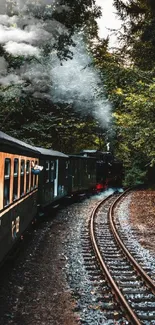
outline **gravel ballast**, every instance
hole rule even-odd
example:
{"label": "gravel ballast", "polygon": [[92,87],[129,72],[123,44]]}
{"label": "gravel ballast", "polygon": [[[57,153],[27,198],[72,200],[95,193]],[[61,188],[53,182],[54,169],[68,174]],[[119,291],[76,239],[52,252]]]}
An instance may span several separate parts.
{"label": "gravel ballast", "polygon": [[[107,319],[99,307],[95,297],[94,284],[90,280],[88,273],[85,268],[82,254],[83,244],[81,234],[87,225],[92,209],[103,196],[103,195],[93,196],[82,201],[60,209],[55,217],[50,216],[39,224],[33,232],[26,247],[19,255],[13,263],[11,262],[4,267],[1,271],[0,284],[1,288],[0,297],[0,325],[6,325],[10,324],[19,325],[45,325],[74,325],[78,324],[101,325],[119,324],[115,320]],[[145,239],[150,231],[150,226],[149,209],[151,209],[151,225],[155,223],[154,212],[155,192],[139,191],[130,195],[118,210],[119,216],[123,220],[124,228],[132,234],[135,244],[140,250],[143,244],[142,252],[146,251],[146,263],[153,263],[155,251],[155,245],[152,239],[145,245],[144,238],[144,228],[145,230]],[[136,227],[143,232],[138,231],[138,236],[132,231],[132,227]],[[145,211],[145,199],[147,203],[147,211]],[[137,210],[137,194],[139,203]],[[141,208],[144,213],[139,213]]]}

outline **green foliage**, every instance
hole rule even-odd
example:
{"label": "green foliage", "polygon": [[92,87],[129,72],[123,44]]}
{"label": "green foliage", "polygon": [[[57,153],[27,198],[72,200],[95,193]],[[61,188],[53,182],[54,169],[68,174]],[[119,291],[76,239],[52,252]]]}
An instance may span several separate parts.
{"label": "green foliage", "polygon": [[1,130],[30,144],[50,148],[67,153],[76,153],[85,148],[93,149],[94,147],[100,149],[105,149],[104,136],[104,131],[100,129],[97,123],[92,116],[84,116],[74,111],[73,106],[66,104],[52,104],[51,101],[31,98],[21,98],[17,101],[9,102],[8,105],[1,105],[0,118],[1,123],[0,126]]}
{"label": "green foliage", "polygon": [[155,50],[155,4],[154,0],[128,0],[128,3],[121,0],[114,0],[113,3],[117,10],[118,15],[123,21],[122,25],[124,30],[120,37],[124,44],[121,53],[125,55],[129,55],[133,63],[142,70],[150,70],[154,69],[155,59],[155,54],[154,56]]}
{"label": "green foliage", "polygon": [[139,168],[141,167],[134,165],[132,165],[131,168],[125,170],[125,175],[124,184],[125,188],[126,186],[130,186],[144,184],[146,181],[146,175],[147,171],[145,169],[144,171]]}
{"label": "green foliage", "polygon": [[155,123],[155,86],[154,71],[143,71],[138,68],[124,66],[118,55],[114,54],[108,53],[106,41],[102,41],[93,48],[94,64],[100,71],[101,77],[103,81],[103,86],[109,99],[113,104],[113,137],[111,140],[111,144],[117,157],[123,161],[125,169],[125,185],[138,184],[145,181],[148,167],[155,165],[155,151],[154,147],[155,131],[154,127]]}

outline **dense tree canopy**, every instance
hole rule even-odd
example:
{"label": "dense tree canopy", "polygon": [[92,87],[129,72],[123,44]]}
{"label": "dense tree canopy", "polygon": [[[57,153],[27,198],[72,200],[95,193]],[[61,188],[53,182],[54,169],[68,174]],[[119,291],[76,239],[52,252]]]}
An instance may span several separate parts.
{"label": "dense tree canopy", "polygon": [[117,13],[122,20],[123,30],[122,35],[121,33],[120,39],[123,40],[123,45],[122,52],[126,55],[128,54],[133,63],[138,67],[143,70],[153,70],[155,63],[155,0],[130,0],[126,1],[120,0],[114,0],[114,4],[117,10]]}
{"label": "dense tree canopy", "polygon": [[118,33],[121,42],[117,52],[109,52],[108,39],[99,39],[96,18],[100,16],[100,11],[93,0],[53,0],[15,1],[7,0],[7,8],[1,3],[0,28],[0,98],[1,102],[0,111],[0,126],[1,130],[30,143],[68,153],[75,153],[85,148],[97,148],[101,150],[106,150],[106,144],[110,142],[110,149],[114,152],[115,156],[123,161],[125,168],[125,185],[133,184],[145,181],[148,166],[154,166],[155,162],[154,132],[155,116],[155,80],[154,76],[155,50],[155,5],[153,0],[113,0],[118,16],[122,18],[123,31]]}
{"label": "dense tree canopy", "polygon": [[108,44],[104,40],[99,42],[93,50],[93,53],[96,67],[100,70],[101,75],[106,93],[109,99],[113,104],[113,132],[112,145],[116,156],[123,160],[126,172],[125,184],[132,184],[145,181],[148,168],[148,166],[153,166],[155,163],[155,154],[154,139],[155,133],[154,129],[155,121],[155,98],[154,91],[155,87],[154,70],[147,69],[148,71],[141,70],[136,63],[129,66],[122,64],[122,60],[117,53],[109,53],[107,48]]}

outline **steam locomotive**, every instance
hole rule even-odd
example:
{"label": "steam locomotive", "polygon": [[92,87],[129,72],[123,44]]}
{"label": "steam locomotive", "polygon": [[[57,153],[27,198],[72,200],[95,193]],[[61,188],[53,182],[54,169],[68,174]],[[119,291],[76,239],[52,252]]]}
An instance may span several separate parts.
{"label": "steam locomotive", "polygon": [[96,161],[96,184],[95,189],[98,191],[103,190],[110,186],[113,187],[120,187],[122,186],[123,172],[123,166],[122,162],[118,160],[109,152],[104,152],[97,150],[84,150],[81,152],[83,156],[88,157],[94,157]]}
{"label": "steam locomotive", "polygon": [[[73,196],[81,193],[90,192],[97,192],[104,189],[109,185],[117,186],[121,186],[123,168],[122,163],[115,160],[112,154],[99,151],[95,151],[85,150],[77,155],[68,155],[54,150],[31,146],[0,131],[0,263],[21,236],[33,219],[43,211],[47,207],[53,204],[68,196]],[[32,166],[32,162],[43,167],[37,174]]]}

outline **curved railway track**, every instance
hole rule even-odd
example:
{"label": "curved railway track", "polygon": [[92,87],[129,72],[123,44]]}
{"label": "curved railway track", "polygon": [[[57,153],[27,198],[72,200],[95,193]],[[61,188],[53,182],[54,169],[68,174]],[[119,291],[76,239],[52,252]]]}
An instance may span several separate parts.
{"label": "curved railway track", "polygon": [[155,284],[151,278],[143,269],[135,259],[132,254],[125,245],[120,237],[118,230],[115,224],[113,216],[114,214],[114,209],[119,200],[126,194],[120,195],[113,195],[101,201],[95,208],[92,213],[90,221],[90,233],[91,241],[95,255],[107,281],[110,284],[111,290],[123,313],[130,323],[136,325],[155,325]]}

